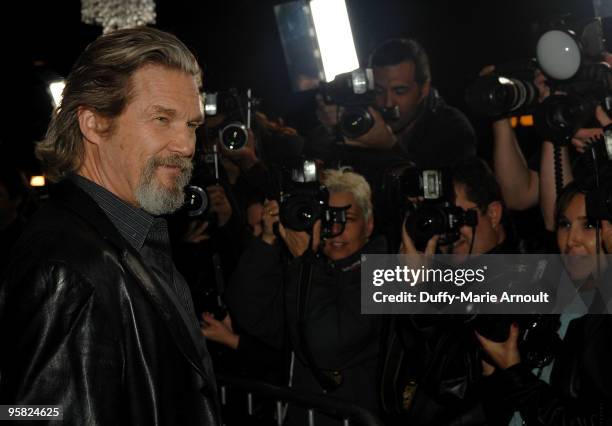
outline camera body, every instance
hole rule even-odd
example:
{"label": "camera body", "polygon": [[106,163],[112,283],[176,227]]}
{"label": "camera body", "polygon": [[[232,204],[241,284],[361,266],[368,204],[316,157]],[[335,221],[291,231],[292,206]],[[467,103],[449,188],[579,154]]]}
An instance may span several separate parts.
{"label": "camera body", "polygon": [[414,203],[407,209],[405,226],[408,233],[417,247],[423,248],[432,237],[436,235],[440,235],[438,242],[441,246],[451,244],[458,240],[460,236],[460,228],[464,226],[476,227],[478,218],[476,211],[470,210],[466,211],[450,202],[445,200],[440,200],[430,201],[426,200],[420,203]]}
{"label": "camera body", "polygon": [[569,80],[555,84],[556,93],[548,97],[536,110],[535,120],[538,131],[544,139],[559,143],[569,142],[574,134],[581,128],[589,125],[589,121],[594,119],[596,106],[601,106],[607,114],[612,114],[612,71],[606,64],[594,63],[595,64],[584,65],[574,77]]}
{"label": "camera body", "polygon": [[286,228],[296,231],[304,231],[311,232],[317,220],[321,220],[321,238],[330,238],[335,236],[333,232],[334,224],[340,224],[342,232],[346,223],[346,208],[336,208],[329,206],[329,190],[318,181],[318,171],[315,161],[304,159],[298,159],[294,164],[283,171],[279,204],[279,215],[280,221]]}
{"label": "camera body", "polygon": [[423,249],[431,238],[435,235],[441,235],[439,242],[442,245],[451,244],[459,238],[459,229],[465,225],[475,227],[478,219],[476,211],[465,211],[461,208],[454,205],[452,201],[454,194],[452,179],[449,173],[443,170],[421,169],[415,167],[411,164],[401,164],[388,171],[385,177],[384,188],[389,205],[402,209],[406,230],[418,249]]}
{"label": "camera body", "polygon": [[531,368],[541,368],[550,363],[559,349],[561,340],[557,332],[560,326],[559,315],[529,314],[522,315],[474,315],[467,324],[481,335],[490,340],[501,343],[508,339],[510,326],[513,322],[519,326],[518,349],[521,355],[521,361]]}
{"label": "camera body", "polygon": [[301,183],[296,183],[289,191],[281,193],[279,214],[281,223],[286,227],[295,231],[308,231],[312,229],[316,221],[322,218],[323,212],[328,205],[329,199],[329,193],[326,187],[316,182],[305,182]]}
{"label": "camera body", "polygon": [[207,116],[215,116],[219,115],[223,117],[222,122],[212,130],[217,133],[220,141],[228,150],[238,150],[243,148],[248,143],[248,130],[251,124],[251,120],[252,108],[259,102],[251,98],[250,89],[244,93],[240,93],[237,89],[233,88],[223,92],[219,92],[205,93],[205,112]]}
{"label": "camera body", "polygon": [[[367,133],[375,124],[374,118],[368,109],[375,106],[375,91],[373,71],[369,68],[364,69],[359,68],[354,71],[337,75],[332,82],[321,83],[320,90],[326,103],[335,104],[343,108],[338,118],[338,124],[340,132],[349,139],[355,139]],[[393,121],[399,119],[399,108],[381,109],[382,116],[385,121]]]}

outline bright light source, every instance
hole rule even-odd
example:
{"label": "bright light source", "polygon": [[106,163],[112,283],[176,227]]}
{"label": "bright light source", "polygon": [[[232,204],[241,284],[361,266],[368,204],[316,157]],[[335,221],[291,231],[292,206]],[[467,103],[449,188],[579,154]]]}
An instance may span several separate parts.
{"label": "bright light source", "polygon": [[558,80],[565,80],[574,76],[580,67],[581,61],[581,53],[580,46],[576,40],[574,34],[569,32],[557,30],[552,30],[543,34],[537,42],[536,53],[539,66],[548,76]]}
{"label": "bright light source", "polygon": [[511,117],[511,124],[512,128],[516,128],[518,123],[518,118],[514,116],[515,117]]}
{"label": "bright light source", "polygon": [[33,187],[41,187],[45,186],[45,177],[43,176],[32,176],[30,180],[30,186]]}
{"label": "bright light source", "polygon": [[62,97],[62,93],[65,86],[65,84],[64,80],[57,80],[59,81],[54,81],[50,83],[49,84],[49,91],[51,94],[53,100],[54,108],[56,108],[60,105]]}
{"label": "bright light source", "polygon": [[332,81],[336,75],[354,70],[354,69],[359,68],[359,64],[355,48],[345,0],[311,0],[310,7],[325,73],[326,82]]}

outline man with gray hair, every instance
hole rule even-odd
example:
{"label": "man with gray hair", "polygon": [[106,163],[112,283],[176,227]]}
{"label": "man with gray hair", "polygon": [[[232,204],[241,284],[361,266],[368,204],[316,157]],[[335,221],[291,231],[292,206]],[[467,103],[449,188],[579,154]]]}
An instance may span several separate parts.
{"label": "man with gray hair", "polygon": [[62,412],[64,424],[220,425],[214,375],[187,285],[172,263],[166,221],[158,216],[176,211],[184,201],[183,188],[190,178],[196,138],[195,129],[204,121],[200,96],[201,71],[192,53],[173,35],[150,28],[119,30],[102,36],[86,47],[68,76],[61,105],[52,118],[45,139],[35,149],[49,179],[55,181],[49,202],[33,218],[13,252],[9,268],[0,285],[0,337],[4,347],[0,354],[0,404],[55,406]]}

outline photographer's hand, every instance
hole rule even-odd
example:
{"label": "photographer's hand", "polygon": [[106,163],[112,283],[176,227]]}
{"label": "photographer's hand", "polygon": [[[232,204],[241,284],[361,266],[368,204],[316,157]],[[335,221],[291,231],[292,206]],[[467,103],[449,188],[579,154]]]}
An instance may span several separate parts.
{"label": "photographer's hand", "polygon": [[[310,235],[304,231],[295,231],[286,228],[279,222],[279,232],[289,250],[295,258],[304,254],[309,247]],[[319,219],[313,227],[312,248],[313,252],[316,252],[320,243],[320,227],[321,223]]]}
{"label": "photographer's hand", "polygon": [[595,117],[600,124],[602,128],[580,128],[571,140],[572,144],[578,152],[583,153],[593,141],[603,136],[603,128],[612,124],[612,120],[610,118],[600,105],[595,108]]}
{"label": "photographer's hand", "polygon": [[276,121],[270,119],[263,113],[258,110],[255,114],[255,118],[261,127],[270,131],[271,132],[280,134],[286,136],[295,136],[299,134],[296,129],[285,125],[283,119],[279,117]]}
{"label": "photographer's hand", "polygon": [[402,225],[402,242],[399,250],[399,254],[416,255],[418,254],[433,255],[435,254],[437,243],[439,239],[439,235],[433,236],[428,242],[425,249],[424,253],[418,251],[415,246],[413,241],[406,230],[405,221]]}
{"label": "photographer's hand", "polygon": [[231,319],[228,313],[222,322],[216,319],[211,313],[206,312],[202,314],[203,323],[201,327],[201,332],[206,338],[229,347],[233,349],[237,349],[239,344],[240,336],[234,333],[231,326]]}
{"label": "photographer's hand", "polygon": [[484,337],[475,331],[476,336],[484,349],[496,366],[504,370],[521,362],[520,354],[518,350],[518,341],[519,329],[517,324],[511,324],[509,336],[507,340],[501,343],[492,341]]}
{"label": "photographer's hand", "polygon": [[495,367],[484,360],[481,360],[482,374],[482,375],[486,377],[489,376],[495,372]]}
{"label": "photographer's hand", "polygon": [[539,103],[541,103],[551,94],[550,88],[547,83],[547,77],[540,69],[536,69],[533,82],[537,88],[539,93],[538,100]]}
{"label": "photographer's hand", "polygon": [[211,205],[211,210],[217,214],[218,224],[221,227],[225,225],[228,222],[232,215],[232,208],[223,188],[221,185],[211,185],[205,188],[209,196]]}
{"label": "photographer's hand", "polygon": [[272,245],[276,240],[276,236],[274,232],[274,224],[279,222],[279,206],[277,200],[265,200],[263,207],[264,210],[262,219],[263,223],[263,228],[261,236],[262,241],[266,242],[268,244]]}
{"label": "photographer's hand", "polygon": [[182,238],[182,241],[188,243],[198,243],[202,241],[210,239],[210,235],[206,232],[210,222],[195,219],[189,221],[187,228]]}
{"label": "photographer's hand", "polygon": [[345,138],[345,144],[347,145],[356,146],[364,148],[371,148],[383,150],[391,149],[396,143],[397,139],[393,132],[384,120],[380,112],[370,106],[368,110],[374,119],[374,126],[365,134],[357,139],[351,140]]}

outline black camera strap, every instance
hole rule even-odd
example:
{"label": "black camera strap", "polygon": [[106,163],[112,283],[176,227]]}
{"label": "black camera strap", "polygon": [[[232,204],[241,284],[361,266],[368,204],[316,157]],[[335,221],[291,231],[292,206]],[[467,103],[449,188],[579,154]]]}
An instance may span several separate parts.
{"label": "black camera strap", "polygon": [[301,350],[305,358],[306,362],[314,377],[320,385],[326,392],[330,392],[338,388],[342,383],[342,375],[338,372],[327,372],[318,367],[315,361],[309,344],[305,334],[305,312],[309,297],[309,291],[312,280],[312,272],[315,259],[315,255],[312,250],[312,234],[310,238],[309,246],[306,252],[302,257],[302,262],[298,284],[297,299],[297,310],[298,346]]}
{"label": "black camera strap", "polygon": [[557,197],[559,197],[562,191],[563,187],[563,177],[562,154],[562,150],[561,152],[562,146],[556,142],[553,147],[554,174],[556,194]]}

